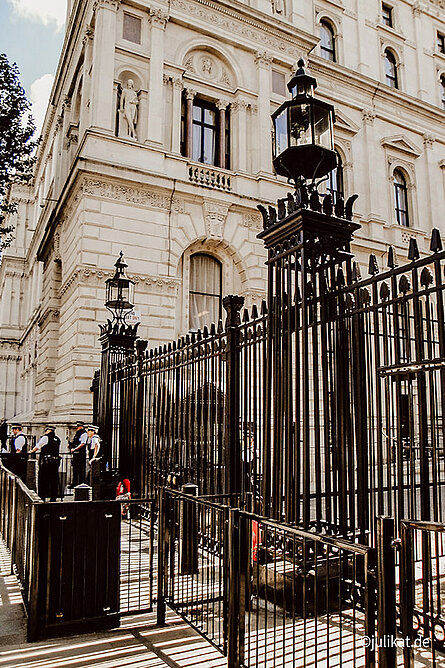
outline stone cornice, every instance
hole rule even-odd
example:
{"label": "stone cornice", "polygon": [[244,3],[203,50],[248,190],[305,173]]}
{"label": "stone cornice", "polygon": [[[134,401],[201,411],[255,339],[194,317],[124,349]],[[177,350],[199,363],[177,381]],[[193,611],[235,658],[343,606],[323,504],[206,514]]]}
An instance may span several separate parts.
{"label": "stone cornice", "polygon": [[[103,286],[105,290],[105,281],[114,275],[114,271],[108,271],[83,265],[76,268],[62,285],[58,293],[59,299],[77,285],[86,285]],[[151,292],[174,295],[181,280],[174,277],[169,277],[155,276],[144,274],[134,274],[128,273],[129,278],[133,280],[135,284],[150,288]]]}
{"label": "stone cornice", "polygon": [[173,18],[173,10],[178,10],[215,28],[220,28],[227,34],[231,34],[254,44],[283,54],[285,60],[293,61],[302,55],[302,51],[307,51],[317,43],[318,39],[311,35],[300,30],[296,33],[295,26],[285,26],[281,20],[279,26],[275,24],[275,20],[265,15],[256,17],[252,7],[247,7],[236,2],[228,3],[222,1],[217,3],[212,0],[172,0],[170,5]]}

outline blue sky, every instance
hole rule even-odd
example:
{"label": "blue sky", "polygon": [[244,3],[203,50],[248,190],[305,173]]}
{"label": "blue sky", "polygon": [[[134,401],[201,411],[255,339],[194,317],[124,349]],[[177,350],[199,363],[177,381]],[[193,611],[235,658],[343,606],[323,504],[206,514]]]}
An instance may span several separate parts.
{"label": "blue sky", "polygon": [[63,41],[63,21],[65,14],[66,0],[0,0],[0,51],[6,53],[10,62],[16,62],[19,67],[21,81],[27,93],[28,98],[33,101],[33,114],[39,127],[42,121]]}

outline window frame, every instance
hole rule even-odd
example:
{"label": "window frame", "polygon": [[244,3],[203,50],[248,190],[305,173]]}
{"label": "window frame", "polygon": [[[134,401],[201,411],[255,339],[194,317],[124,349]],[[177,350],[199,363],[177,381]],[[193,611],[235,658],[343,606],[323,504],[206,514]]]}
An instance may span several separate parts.
{"label": "window frame", "polygon": [[439,78],[440,92],[440,97],[441,107],[444,111],[445,109],[445,73],[442,73]]}
{"label": "window frame", "polygon": [[385,27],[394,28],[394,11],[392,6],[386,3],[382,3],[382,23]]}
{"label": "window frame", "polygon": [[[323,18],[319,21],[320,31],[320,55],[322,58],[331,62],[337,62],[336,34],[334,29],[331,23],[327,20]],[[332,42],[332,47],[327,46],[323,44],[322,37],[322,30],[324,30],[330,35]]]}
{"label": "window frame", "polygon": [[[205,164],[213,166],[217,166],[218,162],[219,132],[219,110],[215,104],[196,96],[193,100],[192,111],[192,144],[191,148],[192,156],[192,160]],[[205,129],[213,130],[213,154],[211,162],[204,162],[205,136]],[[200,143],[199,158],[193,157],[195,150],[195,132],[194,130],[197,125],[200,129]],[[205,121],[205,110],[214,112],[215,121],[214,125]],[[201,110],[201,116],[200,120],[195,119],[194,114],[195,107]]]}
{"label": "window frame", "polygon": [[[122,39],[129,43],[134,44],[140,46],[142,45],[143,22],[141,17],[126,11],[123,11],[122,16]],[[125,36],[125,21],[126,17],[139,21],[139,41],[135,41]]]}
{"label": "window frame", "polygon": [[[403,227],[410,228],[410,219],[409,204],[407,178],[400,168],[395,168],[392,175],[393,188],[394,206],[395,215],[397,224]],[[400,204],[402,199],[404,199],[404,209]],[[397,176],[400,176],[402,183],[397,180]],[[403,193],[402,198],[400,197],[400,193]]]}
{"label": "window frame", "polygon": [[[398,90],[399,88],[398,64],[397,59],[391,49],[385,47],[384,53],[385,75],[385,84],[391,88]],[[388,70],[387,63],[391,63],[394,69],[394,74],[392,75],[388,74]]]}
{"label": "window frame", "polygon": [[438,29],[436,32],[436,45],[438,53],[443,54],[445,55],[445,34],[440,32]]}
{"label": "window frame", "polygon": [[[219,299],[218,316],[218,320],[222,319],[223,282],[223,264],[220,259],[206,252],[195,252],[190,254],[189,261],[188,294],[188,311],[187,318],[189,331],[196,331],[198,330],[191,327],[191,320],[190,295],[196,295],[206,297],[215,297]],[[220,287],[219,294],[207,292],[203,292],[191,289],[192,264],[195,257],[205,257],[210,259],[218,266],[219,272],[219,283]],[[210,327],[212,323],[208,322],[206,325]],[[217,325],[217,322],[213,324]]]}

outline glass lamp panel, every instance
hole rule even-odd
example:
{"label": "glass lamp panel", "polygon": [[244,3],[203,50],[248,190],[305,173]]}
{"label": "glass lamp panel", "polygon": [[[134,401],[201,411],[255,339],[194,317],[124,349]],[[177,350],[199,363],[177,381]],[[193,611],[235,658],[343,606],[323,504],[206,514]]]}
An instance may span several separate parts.
{"label": "glass lamp panel", "polygon": [[287,129],[288,111],[288,107],[278,115],[275,119],[275,154],[279,155],[288,148],[288,133]]}
{"label": "glass lamp panel", "polygon": [[332,137],[330,111],[323,107],[314,104],[313,108],[314,120],[314,144],[321,146],[328,149],[332,149]]}
{"label": "glass lamp panel", "polygon": [[289,145],[294,146],[303,145],[312,143],[311,112],[311,106],[308,104],[301,104],[289,107],[290,121],[290,130]]}

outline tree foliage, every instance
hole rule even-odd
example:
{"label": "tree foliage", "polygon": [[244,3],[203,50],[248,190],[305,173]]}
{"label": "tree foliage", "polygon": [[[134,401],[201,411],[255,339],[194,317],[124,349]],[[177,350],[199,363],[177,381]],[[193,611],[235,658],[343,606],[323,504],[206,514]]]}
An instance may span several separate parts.
{"label": "tree foliage", "polygon": [[6,55],[0,53],[0,242],[2,246],[8,245],[12,239],[11,234],[14,226],[5,224],[5,220],[8,215],[15,213],[17,206],[10,196],[11,185],[15,183],[28,183],[32,178],[33,168],[35,161],[35,149],[38,142],[32,139],[36,129],[34,122],[29,112],[31,107],[19,79],[19,71],[16,64],[10,64]]}

